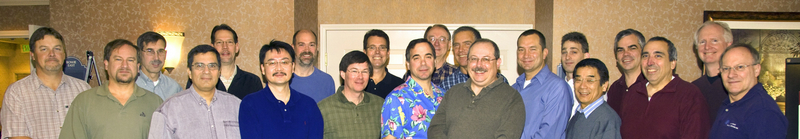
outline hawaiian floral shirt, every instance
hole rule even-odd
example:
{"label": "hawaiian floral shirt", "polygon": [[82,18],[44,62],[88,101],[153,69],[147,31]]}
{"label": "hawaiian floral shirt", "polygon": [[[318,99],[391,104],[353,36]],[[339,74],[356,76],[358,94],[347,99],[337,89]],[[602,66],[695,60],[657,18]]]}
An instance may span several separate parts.
{"label": "hawaiian floral shirt", "polygon": [[432,118],[435,114],[435,112],[442,100],[444,93],[440,88],[432,83],[431,84],[433,92],[431,96],[425,94],[422,87],[412,79],[408,79],[407,81],[396,88],[387,96],[383,106],[381,118],[382,123],[381,138],[391,135],[399,139],[427,138],[427,131]]}

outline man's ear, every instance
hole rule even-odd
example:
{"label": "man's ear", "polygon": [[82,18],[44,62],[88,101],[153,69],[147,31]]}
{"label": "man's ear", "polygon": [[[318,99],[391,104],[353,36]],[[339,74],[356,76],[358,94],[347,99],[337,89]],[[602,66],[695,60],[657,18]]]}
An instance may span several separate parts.
{"label": "man's ear", "polygon": [[188,69],[187,67],[187,73],[189,73],[188,78],[189,76],[190,81],[192,78],[191,69]]}
{"label": "man's ear", "polygon": [[590,53],[586,52],[588,53],[584,53],[584,60],[586,58],[590,58]]}

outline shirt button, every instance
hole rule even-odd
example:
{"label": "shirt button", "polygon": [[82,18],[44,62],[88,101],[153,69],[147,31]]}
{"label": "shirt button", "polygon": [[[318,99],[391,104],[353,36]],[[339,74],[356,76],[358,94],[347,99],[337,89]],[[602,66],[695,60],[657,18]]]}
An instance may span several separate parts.
{"label": "shirt button", "polygon": [[284,111],[287,111],[287,109],[284,109]]}
{"label": "shirt button", "polygon": [[211,125],[212,129],[214,126],[215,125]]}
{"label": "shirt button", "polygon": [[725,109],[726,112],[728,112],[728,109]]}

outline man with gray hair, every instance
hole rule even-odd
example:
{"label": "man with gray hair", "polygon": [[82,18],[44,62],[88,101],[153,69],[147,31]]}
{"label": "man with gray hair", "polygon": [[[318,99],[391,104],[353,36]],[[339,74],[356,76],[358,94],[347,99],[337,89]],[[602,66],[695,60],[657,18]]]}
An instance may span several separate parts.
{"label": "man with gray hair", "polygon": [[645,38],[639,31],[632,29],[626,29],[618,33],[615,38],[614,49],[617,67],[623,75],[621,77],[611,84],[607,92],[607,102],[615,111],[620,112],[622,103],[622,98],[632,85],[639,83],[646,82],[646,80],[641,73],[641,50],[645,43]]}
{"label": "man with gray hair", "polygon": [[709,119],[712,121],[715,119],[718,108],[721,106],[723,101],[726,100],[728,92],[725,89],[719,75],[720,61],[723,52],[733,41],[731,30],[727,24],[723,22],[711,21],[707,21],[697,29],[694,39],[694,42],[697,55],[703,63],[703,73],[701,77],[691,83],[700,88],[700,89],[707,102],[708,106]]}

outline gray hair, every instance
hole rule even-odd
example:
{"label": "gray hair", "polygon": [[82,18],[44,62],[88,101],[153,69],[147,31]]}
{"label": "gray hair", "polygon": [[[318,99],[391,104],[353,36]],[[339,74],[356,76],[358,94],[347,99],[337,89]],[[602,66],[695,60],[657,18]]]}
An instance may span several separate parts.
{"label": "gray hair", "polygon": [[705,23],[698,28],[694,35],[694,41],[695,47],[696,49],[699,40],[698,37],[700,36],[698,36],[701,30],[705,27],[709,25],[716,25],[721,27],[723,31],[723,37],[725,42],[732,42],[733,40],[733,38],[731,30],[728,24],[723,22],[715,21],[706,21]]}

